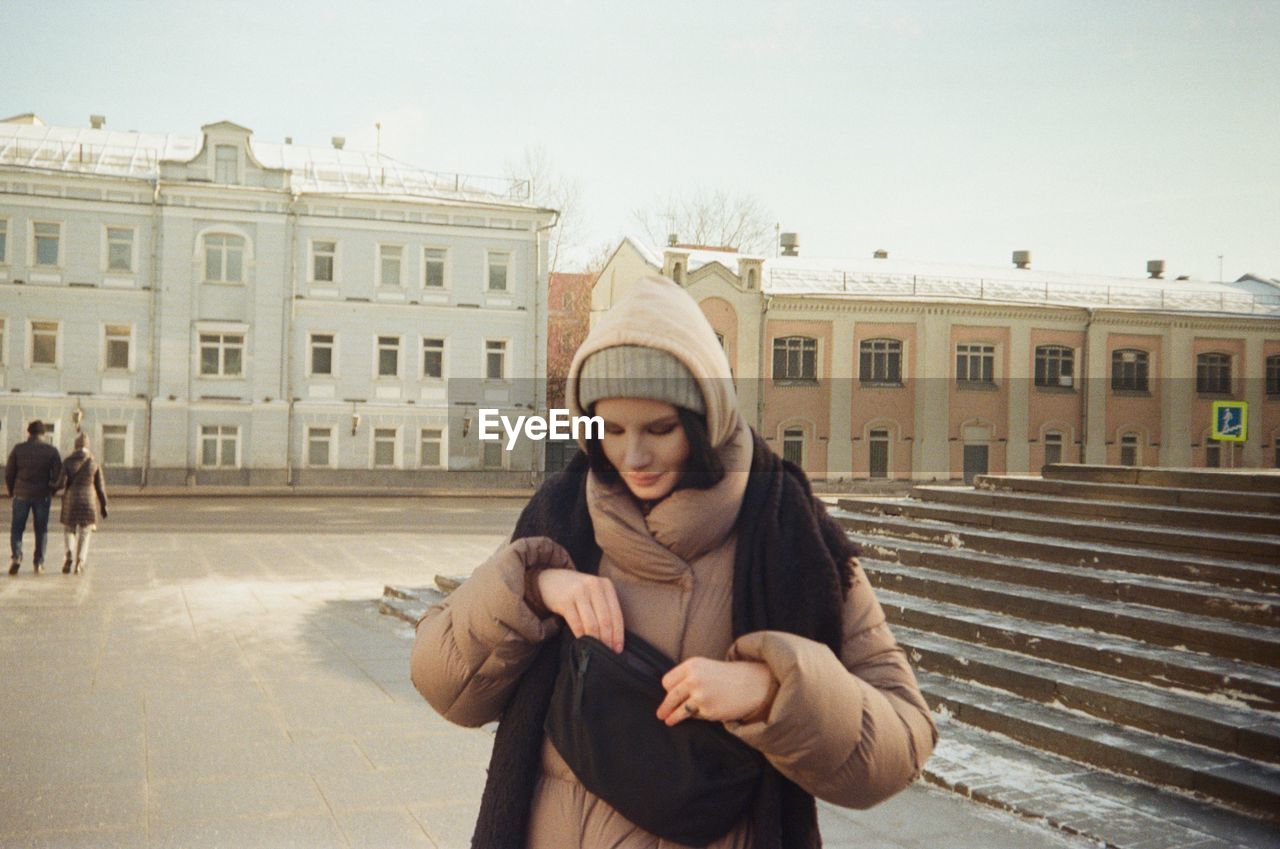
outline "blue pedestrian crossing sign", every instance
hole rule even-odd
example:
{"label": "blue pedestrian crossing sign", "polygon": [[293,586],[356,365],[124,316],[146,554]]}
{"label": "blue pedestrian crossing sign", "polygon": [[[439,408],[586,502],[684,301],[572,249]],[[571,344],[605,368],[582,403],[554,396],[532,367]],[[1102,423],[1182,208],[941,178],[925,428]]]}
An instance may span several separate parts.
{"label": "blue pedestrian crossing sign", "polygon": [[1215,401],[1212,405],[1212,438],[1220,441],[1237,442],[1245,442],[1247,435],[1247,402],[1239,401]]}

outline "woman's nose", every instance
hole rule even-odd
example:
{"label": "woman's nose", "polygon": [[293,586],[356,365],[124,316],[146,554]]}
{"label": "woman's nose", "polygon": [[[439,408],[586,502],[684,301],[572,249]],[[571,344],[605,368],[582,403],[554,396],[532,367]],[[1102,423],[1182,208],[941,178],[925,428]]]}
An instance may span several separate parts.
{"label": "woman's nose", "polygon": [[641,469],[648,465],[651,460],[651,453],[642,439],[637,438],[629,441],[625,457],[625,461],[628,468],[635,469]]}

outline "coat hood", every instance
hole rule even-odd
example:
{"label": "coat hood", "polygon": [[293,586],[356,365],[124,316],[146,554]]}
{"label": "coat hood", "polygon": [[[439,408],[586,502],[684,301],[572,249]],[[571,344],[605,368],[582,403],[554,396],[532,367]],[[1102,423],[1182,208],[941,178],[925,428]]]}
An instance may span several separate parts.
{"label": "coat hood", "polygon": [[90,456],[84,449],[80,449],[69,455],[64,460],[64,469],[67,476],[71,477],[78,473],[82,466],[89,460]]}
{"label": "coat hood", "polygon": [[[673,356],[689,369],[704,399],[709,439],[714,448],[726,445],[741,425],[729,364],[724,350],[699,306],[687,292],[669,278],[649,274],[635,282],[626,296],[616,303],[600,318],[574,356],[568,374],[566,394],[571,413],[576,416],[589,414],[579,403],[579,379],[584,361],[594,353],[617,346],[640,346],[661,350]],[[636,374],[638,378],[651,375]]]}

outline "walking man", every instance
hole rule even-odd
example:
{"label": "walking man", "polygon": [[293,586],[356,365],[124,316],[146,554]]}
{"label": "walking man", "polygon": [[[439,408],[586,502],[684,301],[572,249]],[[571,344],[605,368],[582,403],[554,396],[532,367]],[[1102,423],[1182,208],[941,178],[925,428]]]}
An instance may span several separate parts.
{"label": "walking man", "polygon": [[35,547],[33,563],[35,574],[43,571],[52,494],[59,488],[62,471],[62,462],[58,449],[42,440],[45,430],[43,422],[35,419],[27,427],[28,439],[14,447],[9,456],[5,469],[5,481],[7,490],[12,499],[11,550],[10,575],[17,575],[23,558],[22,541],[29,514],[34,514]]}

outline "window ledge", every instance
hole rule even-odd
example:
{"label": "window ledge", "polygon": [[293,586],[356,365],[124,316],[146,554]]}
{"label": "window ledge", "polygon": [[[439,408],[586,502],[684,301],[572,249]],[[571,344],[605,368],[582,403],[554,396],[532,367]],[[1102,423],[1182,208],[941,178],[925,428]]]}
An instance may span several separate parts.
{"label": "window ledge", "polygon": [[1202,399],[1217,400],[1237,400],[1232,397],[1234,393],[1227,391],[1218,392],[1216,391],[1210,392],[1197,390],[1197,397]]}
{"label": "window ledge", "polygon": [[1150,390],[1122,389],[1117,389],[1113,388],[1111,391],[1114,396],[1121,397],[1148,398],[1152,397]]}
{"label": "window ledge", "polygon": [[973,381],[956,381],[956,388],[959,390],[976,391],[998,391],[1000,387],[997,383],[993,382]]}
{"label": "window ledge", "polygon": [[877,389],[875,388],[894,389],[906,388],[904,382],[865,380],[860,381],[860,388]]}
{"label": "window ledge", "polygon": [[774,386],[816,387],[819,386],[819,380],[815,378],[773,378]]}
{"label": "window ledge", "polygon": [[1038,383],[1035,387],[1036,391],[1051,394],[1074,395],[1077,391],[1074,385],[1070,386],[1040,385]]}

